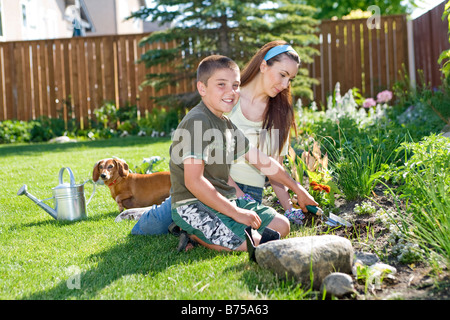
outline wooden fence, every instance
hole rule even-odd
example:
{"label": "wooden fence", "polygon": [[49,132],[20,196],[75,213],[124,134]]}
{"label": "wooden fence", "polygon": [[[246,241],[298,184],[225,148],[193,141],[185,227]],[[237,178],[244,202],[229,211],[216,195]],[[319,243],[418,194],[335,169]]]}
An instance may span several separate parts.
{"label": "wooden fence", "polygon": [[[124,106],[127,102],[137,105],[141,114],[154,107],[149,97],[156,94],[151,86],[139,87],[148,72],[167,72],[164,66],[147,70],[144,65],[135,63],[141,54],[154,47],[139,47],[138,42],[145,34],[130,35],[74,38],[32,41],[0,42],[0,121],[8,119],[28,120],[35,119],[42,115],[53,117],[73,118],[80,122],[81,127],[86,126],[88,120],[94,117],[93,111],[107,100],[114,101],[117,106]],[[342,94],[352,87],[357,87],[364,97],[375,97],[378,92],[390,88],[399,78],[399,72],[404,64],[408,71],[408,46],[407,23],[405,15],[380,16],[379,24],[375,26],[366,19],[352,20],[322,21],[318,35],[320,42],[316,47],[321,52],[308,67],[310,76],[319,80],[321,84],[313,86],[314,100],[319,103],[326,103],[327,96],[333,92],[336,82],[340,82]],[[167,88],[160,94],[174,94],[196,90],[193,82],[185,83]],[[419,38],[415,37],[415,51],[428,46],[424,41],[428,39],[433,44],[436,40],[429,35],[424,34]],[[416,68],[422,67],[417,62],[429,59],[431,64],[436,59],[419,56],[416,60]],[[152,46],[174,45],[165,43]],[[441,21],[439,16],[432,19]],[[434,52],[441,50],[440,46]]]}
{"label": "wooden fence", "polygon": [[376,97],[377,93],[392,86],[399,78],[398,71],[402,69],[403,63],[408,71],[407,32],[407,23],[405,15],[397,15],[393,16],[382,16],[376,25],[376,20],[360,19],[354,20],[322,21],[318,35],[320,42],[316,47],[320,52],[320,56],[315,57],[314,61],[309,67],[310,76],[319,80],[321,84],[313,86],[315,101],[326,103],[327,96],[333,93],[336,83],[339,82],[342,94],[354,87],[358,88],[364,97]]}
{"label": "wooden fence", "polygon": [[[87,121],[94,117],[93,111],[107,101],[114,101],[117,106],[123,106],[127,103],[136,104],[141,113],[152,109],[153,105],[149,97],[156,94],[151,86],[139,87],[148,72],[165,72],[164,67],[146,69],[144,64],[135,62],[141,55],[152,47],[148,46],[139,47],[138,42],[145,34],[131,35],[74,38],[32,41],[21,41],[0,43],[0,121],[8,119],[31,120],[43,115],[51,117],[63,117],[66,121],[70,116],[80,122],[81,127],[86,126]],[[163,90],[163,94],[176,93],[180,90],[194,90],[184,84],[177,87],[169,87]],[[165,42],[164,46],[170,46]]]}
{"label": "wooden fence", "polygon": [[[440,55],[444,50],[450,49],[448,30],[448,16],[443,22],[442,17],[444,10],[446,1],[443,1],[442,3],[414,20],[413,19],[414,42],[415,68],[417,70],[423,70],[424,81],[434,87],[438,87],[441,83],[442,74],[440,70],[441,67],[437,62]],[[418,78],[419,74],[416,74],[416,79],[419,80]]]}

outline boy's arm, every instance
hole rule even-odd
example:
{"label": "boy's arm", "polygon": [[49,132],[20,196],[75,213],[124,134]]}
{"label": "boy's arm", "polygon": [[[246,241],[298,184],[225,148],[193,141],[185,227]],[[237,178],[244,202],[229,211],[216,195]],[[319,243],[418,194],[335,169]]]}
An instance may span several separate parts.
{"label": "boy's arm", "polygon": [[184,174],[185,184],[188,189],[199,201],[221,213],[228,216],[234,220],[245,225],[251,226],[255,229],[259,228],[261,224],[261,218],[253,211],[240,208],[232,204],[228,199],[221,195],[207,179],[203,176],[204,166],[203,160],[190,158],[184,160]]}
{"label": "boy's arm", "polygon": [[282,184],[286,186],[297,194],[298,203],[300,207],[303,211],[307,212],[306,205],[310,205],[317,206],[318,204],[314,199],[303,187],[290,177],[280,164],[277,161],[263,153],[256,148],[252,146],[249,151],[245,155],[246,160],[250,162],[254,166],[271,179]]}

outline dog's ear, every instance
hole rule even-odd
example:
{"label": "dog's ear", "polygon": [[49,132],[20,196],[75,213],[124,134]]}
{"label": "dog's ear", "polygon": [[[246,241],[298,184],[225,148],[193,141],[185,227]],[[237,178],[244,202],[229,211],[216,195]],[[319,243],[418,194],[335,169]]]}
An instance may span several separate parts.
{"label": "dog's ear", "polygon": [[93,172],[92,180],[95,182],[97,182],[99,178],[100,175],[99,166],[102,161],[101,159],[100,161],[99,161],[94,165]]}
{"label": "dog's ear", "polygon": [[129,173],[129,168],[128,164],[124,161],[119,160],[115,160],[116,163],[118,167],[118,171],[120,176],[123,177],[127,177]]}

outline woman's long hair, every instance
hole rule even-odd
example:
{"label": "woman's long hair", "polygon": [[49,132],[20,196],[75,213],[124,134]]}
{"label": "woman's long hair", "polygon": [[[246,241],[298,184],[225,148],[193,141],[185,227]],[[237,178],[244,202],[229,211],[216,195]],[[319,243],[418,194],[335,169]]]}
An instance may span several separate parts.
{"label": "woman's long hair", "polygon": [[[294,108],[292,103],[291,86],[289,83],[289,87],[282,91],[274,97],[269,97],[266,109],[263,116],[263,125],[262,129],[266,129],[267,132],[271,132],[271,129],[278,129],[278,150],[271,150],[271,152],[278,151],[278,154],[280,154],[286,141],[289,136],[290,129],[294,127],[295,133],[297,129],[294,116]],[[256,53],[245,67],[241,73],[241,87],[245,87],[245,85],[252,81],[260,71],[260,66],[267,52],[273,47],[287,44],[286,41],[278,40],[267,43]],[[286,56],[300,64],[300,59],[298,55],[292,52],[286,52],[275,56],[267,61],[267,66],[272,66],[275,62],[280,61],[283,55]],[[261,137],[260,145],[264,144],[264,137]]]}

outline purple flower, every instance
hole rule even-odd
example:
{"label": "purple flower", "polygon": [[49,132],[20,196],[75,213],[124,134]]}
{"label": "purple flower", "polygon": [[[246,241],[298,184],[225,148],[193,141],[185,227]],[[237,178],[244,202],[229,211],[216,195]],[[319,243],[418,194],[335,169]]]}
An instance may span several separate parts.
{"label": "purple flower", "polygon": [[369,98],[364,101],[363,106],[365,108],[370,108],[374,106],[376,106],[376,102],[373,98]]}
{"label": "purple flower", "polygon": [[377,102],[380,103],[386,103],[391,100],[393,96],[392,97],[392,92],[388,90],[381,91],[383,92],[378,93],[377,98]]}

